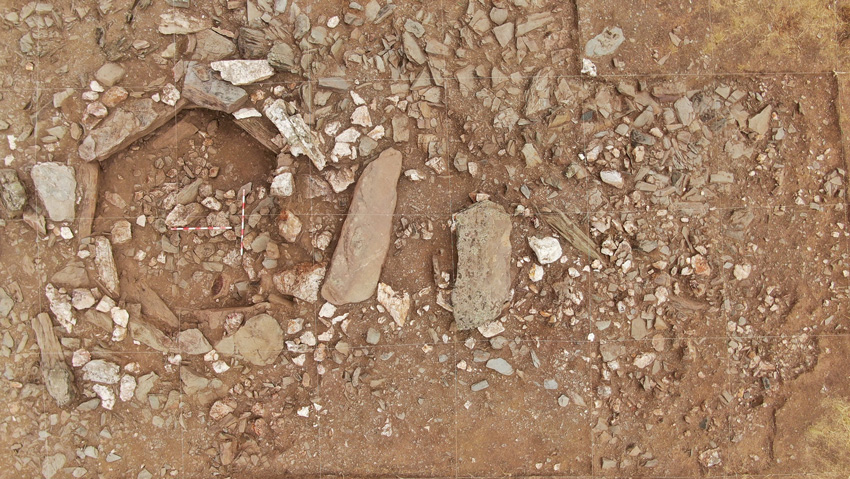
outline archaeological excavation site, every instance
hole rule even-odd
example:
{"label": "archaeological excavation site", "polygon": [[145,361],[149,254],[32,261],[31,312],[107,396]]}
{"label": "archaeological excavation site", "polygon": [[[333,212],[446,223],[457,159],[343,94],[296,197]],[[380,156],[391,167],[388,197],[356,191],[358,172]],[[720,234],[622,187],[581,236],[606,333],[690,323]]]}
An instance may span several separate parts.
{"label": "archaeological excavation site", "polygon": [[850,474],[850,229],[847,193],[850,137],[850,0],[8,0],[0,3],[0,453],[0,477],[58,479],[277,478],[847,478]]}

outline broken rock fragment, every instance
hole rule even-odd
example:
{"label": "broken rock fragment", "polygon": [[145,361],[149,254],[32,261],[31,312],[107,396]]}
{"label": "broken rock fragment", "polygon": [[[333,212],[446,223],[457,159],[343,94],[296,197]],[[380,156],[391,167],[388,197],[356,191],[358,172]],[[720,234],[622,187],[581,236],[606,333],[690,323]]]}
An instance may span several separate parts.
{"label": "broken rock fragment", "polygon": [[542,264],[549,264],[558,261],[562,255],[562,249],[560,243],[556,237],[548,237],[538,238],[533,236],[528,238],[528,242],[535,254],[538,260]]}
{"label": "broken rock fragment", "polygon": [[199,329],[194,328],[182,331],[178,335],[178,343],[181,353],[191,355],[197,355],[204,354],[210,351],[212,348],[207,340]]}
{"label": "broken rock fragment", "polygon": [[197,45],[192,55],[193,59],[201,61],[216,61],[227,57],[236,52],[236,46],[230,39],[211,30],[202,30],[195,35]]}
{"label": "broken rock fragment", "polygon": [[183,12],[175,11],[170,13],[161,14],[158,30],[163,35],[196,33],[209,28],[213,25],[210,18],[199,18],[181,13]]}
{"label": "broken rock fragment", "polygon": [[0,198],[9,218],[19,218],[26,203],[26,192],[14,169],[0,169]]}
{"label": "broken rock fragment", "polygon": [[166,226],[170,228],[179,227],[184,227],[201,217],[204,213],[204,207],[199,203],[190,203],[185,205],[181,204],[177,204],[167,216],[165,220]]}
{"label": "broken rock fragment", "polygon": [[404,51],[408,58],[420,65],[425,63],[427,59],[423,51],[413,36],[405,31],[402,36]]}
{"label": "broken rock fragment", "polygon": [[274,70],[267,60],[226,60],[211,62],[210,67],[221,74],[222,79],[229,82],[234,85],[249,85],[269,78],[274,75]]}
{"label": "broken rock fragment", "polygon": [[106,237],[101,236],[96,238],[95,243],[95,255],[94,259],[97,271],[97,277],[98,281],[108,295],[112,297],[120,296],[119,279],[113,255],[111,243]]}
{"label": "broken rock fragment", "polygon": [[48,283],[45,287],[45,292],[51,312],[53,312],[58,323],[64,328],[66,332],[70,333],[77,322],[72,313],[72,308],[71,297],[63,290],[56,289],[52,284]]}
{"label": "broken rock fragment", "polygon": [[31,174],[38,195],[44,205],[51,220],[59,222],[73,220],[75,216],[76,181],[74,168],[63,164],[48,162],[35,164],[32,169]]}
{"label": "broken rock fragment", "polygon": [[532,79],[526,94],[525,114],[528,118],[538,113],[548,110],[551,106],[550,98],[551,94],[551,82],[553,71],[550,67],[546,67],[537,72]]}
{"label": "broken rock fragment", "polygon": [[283,210],[278,217],[278,227],[280,235],[284,238],[284,240],[290,243],[294,243],[296,241],[302,230],[302,223],[298,217],[292,212],[288,210]]}
{"label": "broken rock fragment", "polygon": [[319,287],[325,275],[326,268],[324,264],[302,263],[295,265],[292,269],[282,272],[274,276],[273,280],[276,287],[281,294],[294,297],[301,300],[312,303],[316,302],[318,298]]}
{"label": "broken rock fragment", "polygon": [[270,195],[277,197],[287,197],[292,195],[294,191],[294,180],[292,172],[284,172],[275,176],[270,187]]}
{"label": "broken rock fragment", "polygon": [[356,185],[348,214],[342,228],[339,241],[333,255],[327,279],[322,289],[322,298],[336,305],[364,301],[374,294],[389,247],[393,216],[397,198],[396,187],[401,171],[402,160],[401,153],[394,149],[387,149],[375,160],[366,166]]}
{"label": "broken rock fragment", "polygon": [[510,240],[511,224],[510,217],[501,206],[487,200],[475,204],[456,215],[458,267],[456,283],[452,293],[452,298],[454,317],[459,330],[473,329],[490,322],[497,318],[505,304],[510,300],[510,265],[511,247]]}
{"label": "broken rock fragment", "polygon": [[110,62],[103,65],[95,72],[95,79],[101,84],[106,87],[111,87],[123,79],[125,72],[124,68],[119,64]]}
{"label": "broken rock fragment", "polygon": [[389,285],[379,282],[377,290],[377,297],[378,301],[390,314],[393,319],[399,326],[403,326],[406,321],[409,312],[411,301],[408,292],[395,292]]}
{"label": "broken rock fragment", "polygon": [[286,103],[279,99],[264,108],[264,113],[275,125],[291,147],[291,154],[295,156],[307,155],[319,171],[323,170],[326,164],[326,157],[318,147],[318,137],[307,125],[299,114],[289,116],[286,111]]}
{"label": "broken rock fragment", "polygon": [[294,73],[298,70],[298,66],[294,49],[288,43],[279,42],[272,47],[268,54],[267,60],[274,69],[281,71],[289,71]]}
{"label": "broken rock fragment", "polygon": [[60,407],[65,406],[71,402],[74,396],[74,377],[64,360],[64,352],[53,330],[51,321],[47,313],[41,313],[33,319],[32,324],[41,353],[41,366],[43,379],[47,391]]}
{"label": "broken rock fragment", "polygon": [[748,128],[760,135],[765,135],[769,128],[772,111],[772,106],[768,105],[759,113],[748,120]]}
{"label": "broken rock fragment", "polygon": [[248,98],[247,92],[243,89],[232,85],[215,77],[208,66],[195,62],[188,62],[184,82],[182,94],[186,99],[199,106],[210,109],[227,113],[232,113],[239,109]]}

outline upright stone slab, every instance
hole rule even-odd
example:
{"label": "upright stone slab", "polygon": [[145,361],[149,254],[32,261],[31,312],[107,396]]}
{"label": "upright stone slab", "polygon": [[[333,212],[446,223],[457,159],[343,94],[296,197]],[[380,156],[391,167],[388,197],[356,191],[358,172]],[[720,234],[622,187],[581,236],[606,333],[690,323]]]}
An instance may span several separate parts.
{"label": "upright stone slab", "polygon": [[402,160],[401,152],[391,148],[382,152],[378,158],[366,166],[356,185],[347,218],[343,225],[339,241],[334,252],[327,277],[321,292],[324,299],[336,305],[365,301],[375,293],[384,261],[390,245],[393,215],[397,199],[396,186],[401,172]]}
{"label": "upright stone slab", "polygon": [[510,217],[502,207],[490,201],[482,201],[456,214],[458,267],[456,280],[452,295],[454,316],[458,329],[463,330],[472,329],[495,320],[510,299],[511,222]]}

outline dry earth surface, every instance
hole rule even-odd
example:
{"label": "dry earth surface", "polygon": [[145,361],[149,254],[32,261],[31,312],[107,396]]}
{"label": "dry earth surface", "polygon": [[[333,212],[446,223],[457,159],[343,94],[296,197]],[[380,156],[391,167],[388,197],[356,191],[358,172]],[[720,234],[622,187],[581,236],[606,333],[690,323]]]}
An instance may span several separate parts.
{"label": "dry earth surface", "polygon": [[0,8],[0,393],[0,476],[57,478],[500,477],[848,477],[850,473],[850,313],[850,259],[847,199],[850,3],[803,0],[440,0],[435,2],[371,0],[72,0],[4,3]]}

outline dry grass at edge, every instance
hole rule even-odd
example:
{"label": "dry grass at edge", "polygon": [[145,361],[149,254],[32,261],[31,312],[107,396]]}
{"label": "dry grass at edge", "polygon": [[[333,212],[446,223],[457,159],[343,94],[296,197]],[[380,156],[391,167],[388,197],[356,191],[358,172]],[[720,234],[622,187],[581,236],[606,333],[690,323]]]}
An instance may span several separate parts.
{"label": "dry grass at edge", "polygon": [[[802,64],[820,63],[836,67],[842,56],[842,43],[850,39],[850,0],[712,0],[712,8],[716,13],[712,27],[711,39],[706,52],[752,48],[752,54],[744,56],[751,62],[760,62],[765,57],[771,58],[788,57],[796,58]],[[745,67],[756,67],[760,65],[741,65]]]}
{"label": "dry grass at edge", "polygon": [[832,398],[824,401],[825,412],[816,423],[809,427],[806,433],[806,439],[812,453],[812,459],[816,460],[822,471],[829,474],[843,474],[850,478],[850,425],[850,404],[847,400]]}

